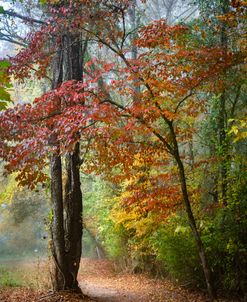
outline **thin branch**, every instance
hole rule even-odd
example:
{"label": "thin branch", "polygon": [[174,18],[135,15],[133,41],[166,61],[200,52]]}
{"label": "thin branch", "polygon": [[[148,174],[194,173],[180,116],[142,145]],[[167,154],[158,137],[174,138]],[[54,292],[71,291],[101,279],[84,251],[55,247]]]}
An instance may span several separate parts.
{"label": "thin branch", "polygon": [[25,16],[22,15],[11,10],[4,10],[4,11],[0,13],[0,14],[7,15],[13,17],[18,18],[22,20],[33,24],[34,23],[40,24],[43,25],[47,24],[46,22],[33,18]]}
{"label": "thin branch", "polygon": [[[171,145],[167,142],[165,138],[149,125],[148,125],[142,117],[138,116],[136,117],[135,117],[139,122],[147,127],[165,146],[167,150],[168,153],[173,154],[173,149]],[[112,100],[108,99],[103,101],[104,102],[106,102],[111,104],[123,110],[128,111],[128,109]],[[131,118],[131,115],[130,116]]]}
{"label": "thin branch", "polygon": [[180,20],[183,22],[184,22],[190,18],[197,10],[197,8],[195,8],[191,13],[182,19]]}
{"label": "thin branch", "polygon": [[17,40],[15,40],[11,38],[7,35],[2,34],[1,32],[0,34],[0,40],[3,41],[4,41],[14,44],[24,47],[28,46],[27,45],[27,44],[24,43]]}
{"label": "thin branch", "polygon": [[[190,6],[189,8],[184,11],[173,20],[176,21],[180,19],[178,18],[182,18],[181,17],[192,9]],[[197,7],[191,12],[194,13],[197,11]],[[183,18],[180,20],[185,20]],[[184,17],[185,19],[188,17]],[[190,12],[189,17],[191,14]]]}
{"label": "thin branch", "polygon": [[184,97],[184,98],[180,100],[175,109],[174,113],[178,113],[177,112],[179,108],[183,103],[184,102],[191,96],[192,96],[193,92],[192,94],[192,89],[189,94]]}

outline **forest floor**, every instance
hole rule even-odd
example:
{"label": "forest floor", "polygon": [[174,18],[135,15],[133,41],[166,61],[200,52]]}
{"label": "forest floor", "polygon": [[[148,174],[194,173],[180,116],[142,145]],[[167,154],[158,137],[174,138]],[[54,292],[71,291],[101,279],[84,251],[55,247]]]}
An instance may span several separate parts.
{"label": "forest floor", "polygon": [[[206,296],[200,292],[193,292],[179,286],[165,279],[153,279],[141,274],[137,275],[126,273],[118,273],[111,262],[106,260],[85,259],[82,259],[81,268],[79,276],[79,280],[80,286],[85,296],[84,298],[78,295],[72,295],[65,292],[56,295],[43,290],[47,287],[48,270],[44,263],[40,262],[35,264],[32,262],[22,263],[20,270],[22,279],[26,277],[26,283],[19,285],[16,281],[8,286],[0,287],[0,302],[34,302],[38,301],[43,302],[77,302],[81,301],[88,302],[175,302],[203,302],[207,301]],[[234,301],[230,299],[226,302]],[[12,263],[12,268],[15,266]]]}

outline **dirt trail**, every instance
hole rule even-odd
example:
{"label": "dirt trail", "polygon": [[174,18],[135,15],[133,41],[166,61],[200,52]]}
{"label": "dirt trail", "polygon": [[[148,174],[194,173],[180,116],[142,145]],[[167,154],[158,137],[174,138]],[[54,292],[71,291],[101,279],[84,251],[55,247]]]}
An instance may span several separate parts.
{"label": "dirt trail", "polygon": [[205,297],[198,293],[191,293],[177,286],[166,280],[151,279],[143,275],[119,274],[114,270],[114,268],[110,262],[105,260],[97,260],[83,259],[81,265],[79,280],[83,293],[91,297],[97,301],[104,302],[160,302],[158,301],[167,302],[194,302],[192,301],[200,302],[207,301]]}

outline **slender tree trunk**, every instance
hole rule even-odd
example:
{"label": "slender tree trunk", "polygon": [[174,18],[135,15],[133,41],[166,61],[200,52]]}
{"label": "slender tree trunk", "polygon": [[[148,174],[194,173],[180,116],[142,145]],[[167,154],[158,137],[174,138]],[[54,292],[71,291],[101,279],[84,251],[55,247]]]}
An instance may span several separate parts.
{"label": "slender tree trunk", "polygon": [[215,290],[213,286],[211,272],[207,259],[204,246],[201,239],[196,223],[195,219],[191,206],[187,189],[187,185],[186,180],[184,168],[183,164],[178,153],[175,157],[178,167],[179,171],[179,175],[182,193],[188,219],[196,244],[198,251],[201,263],[203,270],[206,283],[207,287],[208,294],[211,301],[214,301],[216,298]]}
{"label": "slender tree trunk", "polygon": [[140,23],[140,17],[137,17],[136,15],[136,11],[137,5],[136,0],[133,0],[132,5],[129,10],[129,16],[130,20],[131,30],[134,31],[133,35],[131,35],[132,42],[131,45],[131,58],[135,60],[137,59],[138,53],[137,46],[133,42],[138,36],[137,31],[138,33],[138,27]]}
{"label": "slender tree trunk", "polygon": [[64,249],[65,245],[64,238],[63,212],[62,182],[62,172],[61,157],[55,154],[53,154],[50,159],[51,181],[51,190],[52,210],[52,214],[51,233],[52,243],[51,250],[54,263],[54,269],[52,279],[53,285],[53,289],[56,291],[65,289],[66,281],[66,273],[65,256]]}
{"label": "slender tree trunk", "polygon": [[185,207],[188,219],[189,224],[197,247],[199,256],[204,274],[205,279],[208,293],[210,301],[215,301],[216,297],[216,293],[213,285],[210,267],[209,267],[204,246],[202,241],[197,227],[195,218],[192,210],[188,192],[186,179],[184,166],[181,158],[176,137],[172,122],[168,122],[168,124],[170,131],[173,144],[173,155],[178,167],[179,172],[179,176],[183,200]]}
{"label": "slender tree trunk", "polygon": [[[219,178],[220,183],[219,186],[220,187],[219,194],[221,200],[224,205],[227,205],[227,190],[228,184],[227,177],[228,167],[227,169],[228,163],[228,157],[227,155],[228,151],[228,147],[226,133],[226,125],[227,121],[226,110],[226,89],[224,88],[220,97],[219,104],[218,130],[219,144],[219,151],[221,159],[220,163],[219,172],[220,177]],[[228,44],[227,29],[227,25],[225,21],[222,21],[221,29],[220,44],[224,53],[227,53]],[[225,15],[229,10],[229,0],[221,0],[220,4],[221,6],[221,14]]]}
{"label": "slender tree trunk", "polygon": [[[137,5],[137,1],[135,0],[133,0],[132,5],[129,10],[129,14],[131,29],[133,32],[133,34],[131,36],[131,48],[130,52],[131,56],[131,59],[136,60],[137,60],[138,56],[138,51],[137,47],[135,43],[133,43],[138,37],[138,28],[140,24],[140,17],[138,17],[136,13]],[[137,79],[134,79],[133,82],[133,87],[132,87],[135,91],[137,93],[135,93],[133,98],[135,102],[138,98],[138,94],[140,93],[140,89],[141,89],[139,85],[136,85]]]}

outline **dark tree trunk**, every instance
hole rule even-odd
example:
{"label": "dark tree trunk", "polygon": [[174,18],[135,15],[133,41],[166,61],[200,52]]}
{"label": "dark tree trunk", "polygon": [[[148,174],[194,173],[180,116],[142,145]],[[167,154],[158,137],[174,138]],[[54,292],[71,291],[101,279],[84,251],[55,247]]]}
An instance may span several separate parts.
{"label": "dark tree trunk", "polygon": [[[220,97],[219,104],[218,128],[219,146],[219,150],[221,159],[219,169],[219,193],[220,199],[225,206],[227,205],[227,191],[228,183],[227,179],[228,169],[228,155],[227,157],[229,147],[228,145],[226,131],[227,116],[226,111],[226,89],[224,89]],[[227,26],[226,21],[222,21],[221,28],[220,44],[223,51],[225,53],[227,52],[228,44],[227,30]],[[224,15],[229,11],[229,0],[221,0],[220,4],[221,6],[221,14]]]}
{"label": "dark tree trunk", "polygon": [[[50,139],[52,147],[56,146],[56,151],[51,157],[51,191],[52,211],[51,236],[52,239],[51,250],[54,262],[54,269],[52,278],[53,288],[55,291],[66,290],[80,290],[77,279],[78,272],[80,263],[83,225],[82,222],[82,194],[80,186],[80,150],[79,135],[78,133],[77,141],[70,152],[65,155],[65,174],[66,178],[63,190],[62,175],[62,167],[59,144],[54,134]],[[83,61],[82,45],[80,41],[80,35],[75,35],[68,33],[63,36],[63,40],[53,60],[53,80],[52,89],[56,89],[63,81],[70,80],[83,80],[83,75],[82,71]],[[61,103],[58,103],[56,110],[59,110]]]}
{"label": "dark tree trunk", "polygon": [[[82,227],[82,195],[80,185],[80,145],[78,141],[74,146],[73,151],[65,156],[65,172],[66,180],[63,190],[62,175],[62,168],[61,157],[59,154],[59,143],[54,134],[51,140],[51,144],[56,147],[57,151],[51,156],[51,188],[52,214],[51,235],[52,241],[51,250],[54,262],[54,269],[52,278],[53,288],[56,291],[65,290],[80,290],[78,285],[77,276],[79,268],[81,255]],[[62,82],[71,79],[82,80],[82,47],[79,36],[75,37],[70,34],[64,36],[63,42],[53,60],[53,80],[52,89],[56,89]],[[55,110],[59,110],[61,105],[60,102]]]}
{"label": "dark tree trunk", "polygon": [[63,79],[64,81],[69,80],[75,80],[82,81],[83,79],[83,52],[81,39],[81,35],[78,33],[79,34],[66,33],[63,38],[64,56],[64,75]]}
{"label": "dark tree trunk", "polygon": [[218,126],[219,148],[220,161],[219,172],[219,194],[218,194],[220,199],[225,207],[227,204],[227,189],[228,185],[227,176],[227,164],[228,166],[227,155],[228,149],[226,135],[226,109],[225,111],[226,104],[226,100],[225,91],[223,91],[220,97],[219,108]]}
{"label": "dark tree trunk", "polygon": [[66,279],[66,273],[65,256],[64,249],[65,245],[64,236],[63,213],[62,175],[61,157],[55,154],[53,154],[50,159],[51,179],[51,192],[52,210],[52,214],[51,233],[52,243],[51,250],[54,263],[54,269],[52,278],[53,288],[56,291],[65,289]]}
{"label": "dark tree trunk", "polygon": [[66,165],[66,178],[65,187],[64,206],[65,218],[64,216],[65,236],[65,258],[67,269],[69,273],[69,277],[67,281],[67,288],[79,290],[77,279],[78,272],[79,268],[81,255],[82,235],[83,230],[82,217],[82,194],[80,186],[80,159],[79,155],[80,151],[80,147],[79,143],[76,143],[73,151],[71,154],[67,154],[65,159]]}
{"label": "dark tree trunk", "polygon": [[[53,153],[50,158],[51,191],[52,214],[51,231],[51,236],[52,242],[50,247],[54,263],[53,271],[52,276],[52,281],[53,289],[57,291],[65,289],[67,271],[65,263],[65,243],[64,239],[63,208],[63,195],[62,172],[62,168],[59,143],[55,134],[52,134],[49,140],[50,145],[56,150]],[[56,89],[62,82],[63,74],[63,62],[62,45],[59,45],[57,52],[53,59],[52,66],[52,89]],[[59,101],[56,105],[55,110],[59,110],[61,105]]]}
{"label": "dark tree trunk", "polygon": [[[79,133],[76,142],[71,152],[67,153],[65,157],[65,174],[66,176],[64,192],[64,216],[65,238],[65,259],[68,276],[66,287],[69,289],[80,290],[78,284],[77,277],[80,264],[83,228],[82,217],[82,196],[80,178],[80,152]],[[63,41],[64,47],[64,81],[69,80],[74,80],[83,81],[83,55],[81,39],[80,35],[74,35],[68,32],[64,37]]]}

